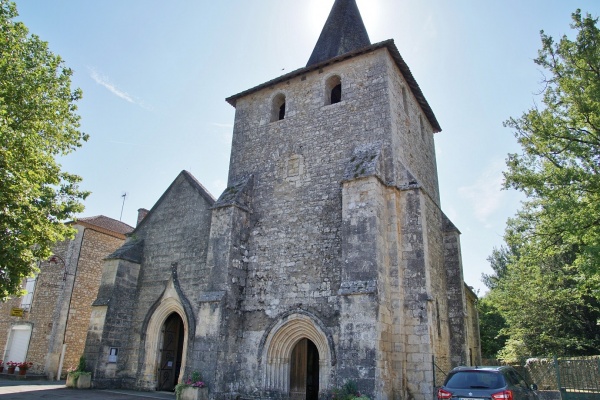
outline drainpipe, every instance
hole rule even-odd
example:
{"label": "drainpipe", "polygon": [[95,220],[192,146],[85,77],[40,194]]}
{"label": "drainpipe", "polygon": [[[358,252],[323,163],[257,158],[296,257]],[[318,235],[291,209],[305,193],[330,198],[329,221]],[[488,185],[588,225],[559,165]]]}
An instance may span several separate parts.
{"label": "drainpipe", "polygon": [[[80,226],[76,228],[82,229],[76,235],[75,239],[70,242],[67,247],[65,257],[66,265],[74,270],[74,273],[69,273],[68,268],[65,268],[65,279],[62,292],[60,293],[56,308],[54,312],[52,329],[49,341],[49,345],[45,369],[48,374],[50,379],[60,380],[60,375],[64,360],[66,349],[65,341],[68,322],[77,274],[78,265],[86,229],[87,228]],[[58,372],[56,376],[52,377],[54,371]],[[58,370],[53,369],[58,365]]]}
{"label": "drainpipe", "polygon": [[63,343],[61,352],[58,370],[57,375],[57,381],[61,379],[60,378],[62,371],[64,359],[65,354],[67,345],[65,344],[67,343]]}

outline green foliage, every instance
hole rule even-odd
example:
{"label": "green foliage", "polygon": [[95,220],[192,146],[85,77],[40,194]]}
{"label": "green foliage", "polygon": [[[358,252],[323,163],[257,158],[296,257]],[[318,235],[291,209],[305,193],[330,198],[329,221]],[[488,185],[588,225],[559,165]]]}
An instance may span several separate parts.
{"label": "green foliage", "polygon": [[489,275],[487,274],[482,274],[482,281],[490,290],[497,286],[498,282],[502,280],[506,273],[507,266],[509,262],[509,258],[511,254],[510,250],[503,246],[500,249],[494,248],[491,257],[490,255],[487,259],[494,273]]}
{"label": "green foliage", "polygon": [[479,300],[477,304],[480,326],[480,334],[482,357],[488,359],[496,359],[500,350],[503,348],[508,338],[508,337],[500,332],[507,327],[506,322],[494,304],[486,297],[484,297]]}
{"label": "green foliage", "polygon": [[34,35],[30,35],[25,25],[14,20],[18,15],[15,4],[7,0],[0,0],[0,251],[0,301],[11,295],[21,294],[20,286],[24,277],[32,275],[36,271],[35,262],[50,257],[53,244],[73,235],[73,229],[62,223],[84,209],[81,201],[89,194],[78,189],[81,178],[63,171],[54,158],[70,153],[88,139],[87,135],[79,131],[79,117],[76,112],[75,102],[81,98],[81,91],[70,88],[72,71],[64,66],[62,59],[50,51],[47,44]]}
{"label": "green foliage", "polygon": [[322,397],[327,400],[358,400],[356,399],[365,400],[369,400],[369,397],[365,395],[361,395],[357,387],[356,382],[352,380],[347,380],[341,388],[336,388],[332,389],[325,393]]}
{"label": "green foliage", "polygon": [[199,371],[193,371],[189,376],[180,383],[175,386],[176,399],[180,399],[182,395],[183,390],[190,387],[194,388],[198,388],[198,389],[206,387],[206,384],[203,382],[201,374]]}
{"label": "green foliage", "polygon": [[528,256],[529,243],[524,243],[520,257],[511,263],[504,278],[496,289],[492,290],[487,296],[507,322],[507,327],[499,331],[510,337],[498,358],[513,362],[533,355],[545,356],[556,355],[579,355],[596,354],[600,348],[600,336],[597,324],[600,317],[598,296],[593,292],[585,276],[571,263],[577,255],[567,253],[560,256],[556,255],[552,258],[532,259]]}
{"label": "green foliage", "polygon": [[510,154],[507,161],[508,169],[505,173],[505,186],[522,191],[528,199],[509,233],[531,243],[528,250],[534,252],[531,256],[540,259],[557,255],[576,247],[573,265],[590,276],[597,276],[600,245],[600,32],[596,25],[597,20],[588,15],[583,18],[579,9],[573,16],[572,27],[578,31],[577,40],[571,41],[565,36],[557,43],[542,32],[542,47],[535,62],[547,71],[543,93],[544,108],[535,107],[524,114],[518,119],[511,119],[505,124],[514,129],[516,137],[523,150],[523,154]]}
{"label": "green foliage", "polygon": [[81,372],[85,372],[86,370],[86,359],[84,355],[81,355],[79,361],[78,366],[76,370],[77,371]]}
{"label": "green foliage", "polygon": [[81,371],[73,371],[68,373],[69,377],[73,380],[73,385],[74,383],[75,387],[80,376],[84,375],[89,376],[87,375],[91,375],[91,372]]}
{"label": "green foliage", "polygon": [[508,221],[505,237],[508,248],[491,256],[494,275],[483,277],[490,290],[488,299],[504,318],[508,325],[500,332],[510,337],[500,355],[504,359],[513,360],[532,355],[586,355],[600,352],[600,162],[600,33],[596,19],[577,10],[572,16],[572,28],[578,32],[575,41],[564,36],[557,42],[541,31],[542,47],[534,61],[546,71],[542,93],[543,107],[535,106],[518,118],[511,118],[504,124],[514,129],[522,154],[508,154],[505,187],[522,191],[528,197],[518,214]]}

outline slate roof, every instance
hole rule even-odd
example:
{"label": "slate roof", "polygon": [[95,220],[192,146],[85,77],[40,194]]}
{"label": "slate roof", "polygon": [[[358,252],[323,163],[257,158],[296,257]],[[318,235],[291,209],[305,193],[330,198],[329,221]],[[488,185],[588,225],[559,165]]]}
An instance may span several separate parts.
{"label": "slate roof", "polygon": [[144,244],[144,240],[130,240],[106,258],[107,260],[112,259],[121,259],[140,264],[142,261]]}
{"label": "slate roof", "polygon": [[134,228],[127,224],[102,215],[79,218],[71,223],[78,224],[90,229],[96,230],[110,235],[124,239],[126,235],[132,232]]}
{"label": "slate roof", "polygon": [[371,45],[369,37],[355,0],[336,0],[326,22],[315,47],[307,64],[308,67],[364,47]]}

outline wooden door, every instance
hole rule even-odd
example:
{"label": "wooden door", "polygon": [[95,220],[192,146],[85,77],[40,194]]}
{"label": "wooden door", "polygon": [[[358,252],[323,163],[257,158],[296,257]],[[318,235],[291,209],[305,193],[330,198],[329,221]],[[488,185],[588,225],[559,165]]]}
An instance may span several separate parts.
{"label": "wooden door", "polygon": [[302,339],[293,349],[290,362],[290,400],[306,400],[307,364],[307,339]]}
{"label": "wooden door", "polygon": [[290,400],[317,400],[319,391],[319,358],[318,351],[313,342],[307,339],[302,339],[293,349],[290,361]]}
{"label": "wooden door", "polygon": [[167,319],[163,327],[163,344],[160,353],[160,360],[159,375],[158,390],[165,391],[173,391],[178,379],[181,366],[181,359],[183,344],[183,323],[178,314],[173,313]]}

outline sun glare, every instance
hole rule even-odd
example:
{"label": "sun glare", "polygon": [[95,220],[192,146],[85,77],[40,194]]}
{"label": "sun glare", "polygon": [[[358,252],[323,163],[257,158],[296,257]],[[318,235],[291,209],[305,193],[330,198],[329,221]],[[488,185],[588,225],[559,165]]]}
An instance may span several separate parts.
{"label": "sun glare", "polygon": [[[334,0],[310,0],[308,6],[308,15],[309,21],[308,26],[312,35],[318,36],[322,29],[334,3]],[[368,32],[369,32],[377,27],[380,19],[382,4],[381,0],[357,0],[357,4]]]}

